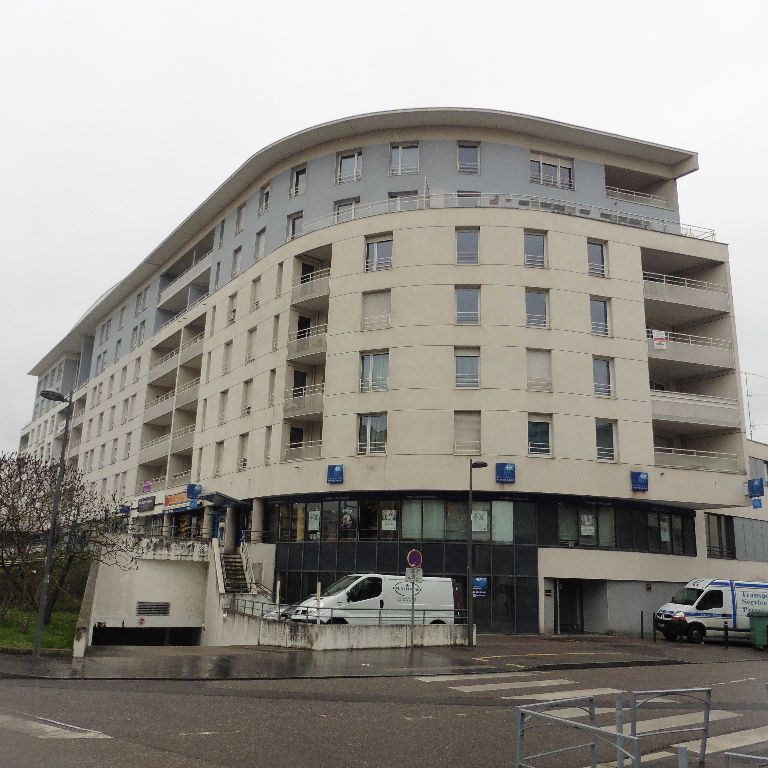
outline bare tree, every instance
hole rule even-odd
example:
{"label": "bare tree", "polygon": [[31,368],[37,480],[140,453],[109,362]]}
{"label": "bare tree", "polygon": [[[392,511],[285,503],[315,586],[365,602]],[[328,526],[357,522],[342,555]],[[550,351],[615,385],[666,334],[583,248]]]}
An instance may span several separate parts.
{"label": "bare tree", "polygon": [[[28,454],[4,454],[0,455],[0,607],[0,613],[15,605],[30,613],[36,609],[45,553],[45,546],[50,524],[57,463],[43,460]],[[126,536],[128,514],[122,514],[117,498],[102,498],[86,484],[81,473],[73,467],[68,467],[64,476],[60,509],[55,533],[51,579],[46,608],[47,622],[58,598],[67,591],[69,577],[78,566],[85,566],[96,560],[123,568],[134,567],[131,537]]]}

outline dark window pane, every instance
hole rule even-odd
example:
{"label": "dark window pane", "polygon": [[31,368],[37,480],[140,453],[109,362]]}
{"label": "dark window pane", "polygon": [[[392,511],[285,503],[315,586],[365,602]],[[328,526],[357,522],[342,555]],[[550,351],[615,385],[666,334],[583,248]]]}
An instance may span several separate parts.
{"label": "dark window pane", "polygon": [[632,511],[625,508],[617,508],[615,512],[616,536],[616,545],[618,549],[627,550],[634,550],[634,541],[633,518]]}

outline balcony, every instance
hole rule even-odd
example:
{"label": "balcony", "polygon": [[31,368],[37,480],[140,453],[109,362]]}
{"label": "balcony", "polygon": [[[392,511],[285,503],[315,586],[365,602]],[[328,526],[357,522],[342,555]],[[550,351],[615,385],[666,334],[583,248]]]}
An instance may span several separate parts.
{"label": "balcony", "polygon": [[300,276],[292,283],[291,304],[298,307],[316,311],[328,305],[330,269],[326,269],[317,270],[309,274]]}
{"label": "balcony", "polygon": [[620,201],[666,209],[671,208],[667,200],[661,197],[651,194],[606,185],[606,197]]}
{"label": "balcony", "polygon": [[175,406],[177,408],[182,408],[192,403],[196,403],[198,399],[198,391],[200,382],[200,378],[198,377],[180,386],[176,394],[177,396]]}
{"label": "balcony", "polygon": [[648,357],[652,376],[655,368],[666,374],[668,378],[682,378],[710,373],[717,369],[730,370],[734,369],[734,357],[733,342],[726,340],[673,332],[647,330]]}
{"label": "balcony", "polygon": [[180,350],[178,347],[161,356],[150,365],[148,377],[148,382],[150,383],[159,379],[175,370],[178,364],[178,357]]}
{"label": "balcony", "polygon": [[193,424],[173,432],[171,440],[171,453],[175,453],[189,451],[191,450],[194,442],[195,425]]}
{"label": "balcony", "polygon": [[289,334],[287,354],[287,360],[301,359],[307,362],[314,363],[322,362],[326,353],[327,324],[321,324]]}
{"label": "balcony", "polygon": [[321,458],[322,440],[311,440],[298,443],[289,443],[284,450],[284,462],[290,462],[315,459]]}
{"label": "balcony", "polygon": [[139,456],[139,464],[148,463],[167,456],[170,437],[170,433],[146,442],[141,445]]}
{"label": "balcony", "polygon": [[739,456],[735,454],[677,448],[658,447],[654,448],[655,466],[662,466],[687,469],[728,472],[740,472]]}
{"label": "balcony", "polygon": [[322,415],[323,407],[324,384],[318,384],[309,386],[287,389],[285,393],[284,414],[285,418],[293,418]]}
{"label": "balcony", "polygon": [[160,293],[158,303],[159,307],[177,293],[187,287],[198,277],[211,267],[212,257],[212,252],[209,252],[166,286]]}
{"label": "balcony", "polygon": [[730,311],[730,301],[727,286],[720,284],[646,271],[643,275],[644,285],[644,296],[648,304],[648,314],[661,324],[695,323]]}
{"label": "balcony", "polygon": [[136,495],[140,494],[155,493],[162,490],[165,490],[168,476],[164,475],[148,480],[144,480],[137,482],[137,486]]}
{"label": "balcony", "polygon": [[741,420],[737,400],[733,398],[707,396],[687,393],[664,391],[651,391],[652,416],[654,420],[739,429]]}
{"label": "balcony", "polygon": [[174,402],[174,398],[176,394],[175,390],[171,390],[165,394],[151,400],[148,400],[145,406],[144,418],[145,422],[152,420],[169,413],[173,410]]}
{"label": "balcony", "polygon": [[191,482],[191,470],[185,470],[176,472],[171,475],[168,482],[168,489],[184,487]]}
{"label": "balcony", "polygon": [[180,352],[179,365],[183,365],[189,361],[202,353],[204,335],[204,331],[187,340],[181,347]]}

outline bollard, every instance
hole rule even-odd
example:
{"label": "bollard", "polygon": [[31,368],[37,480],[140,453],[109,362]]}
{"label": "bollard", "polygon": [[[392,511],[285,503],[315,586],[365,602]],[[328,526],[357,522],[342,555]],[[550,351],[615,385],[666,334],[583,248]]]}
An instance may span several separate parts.
{"label": "bollard", "polygon": [[655,622],[652,621],[652,639],[653,643],[657,643],[657,633],[656,629]]}
{"label": "bollard", "polygon": [[727,649],[729,646],[729,629],[727,620],[723,623],[724,641],[724,647]]}
{"label": "bollard", "polygon": [[644,640],[644,613],[645,612],[641,611],[640,616],[640,638]]}
{"label": "bollard", "polygon": [[688,768],[689,764],[688,759],[688,749],[684,746],[677,746],[677,764],[678,768]]}

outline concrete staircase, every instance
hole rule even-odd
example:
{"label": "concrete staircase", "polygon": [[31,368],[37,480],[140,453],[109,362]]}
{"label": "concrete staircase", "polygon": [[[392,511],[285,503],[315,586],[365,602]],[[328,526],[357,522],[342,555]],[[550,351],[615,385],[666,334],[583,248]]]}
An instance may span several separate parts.
{"label": "concrete staircase", "polygon": [[224,580],[225,593],[230,594],[241,594],[251,592],[246,576],[241,553],[233,553],[231,554],[223,554],[221,558],[222,572]]}

